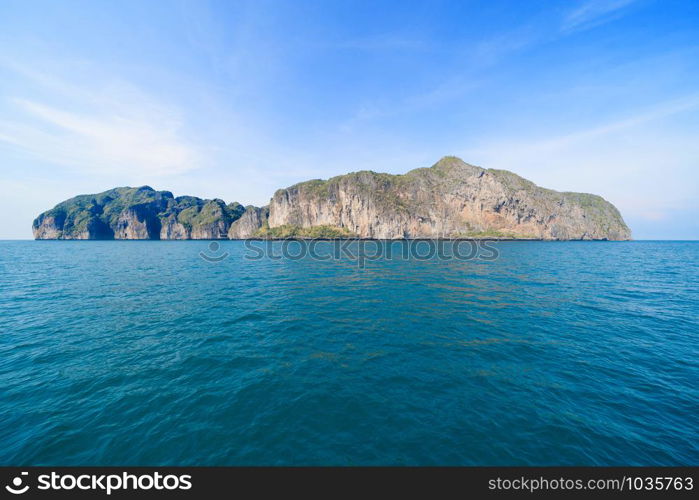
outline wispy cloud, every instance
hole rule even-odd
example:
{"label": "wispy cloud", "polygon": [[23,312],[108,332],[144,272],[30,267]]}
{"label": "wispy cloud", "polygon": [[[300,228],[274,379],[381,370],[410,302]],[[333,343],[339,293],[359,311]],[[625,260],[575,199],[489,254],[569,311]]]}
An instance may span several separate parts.
{"label": "wispy cloud", "polygon": [[694,113],[699,107],[699,94],[693,94],[659,103],[645,110],[626,117],[601,123],[584,129],[556,135],[552,132],[541,138],[499,140],[465,152],[464,156],[474,159],[485,166],[511,170],[544,186],[560,190],[588,191],[603,195],[618,206],[624,215],[638,220],[657,221],[679,211],[687,212],[694,205],[699,194],[697,183],[686,183],[696,168],[699,149],[694,132],[670,126],[676,115]]}
{"label": "wispy cloud", "polygon": [[338,129],[348,131],[356,127],[363,127],[370,121],[383,120],[400,115],[404,116],[417,113],[435,108],[463,98],[468,94],[481,86],[483,82],[473,76],[468,75],[458,75],[453,77],[447,78],[433,86],[407,96],[383,103],[363,103],[349,119],[339,124]]}
{"label": "wispy cloud", "polygon": [[561,31],[565,33],[587,29],[610,21],[621,15],[623,10],[638,0],[587,0],[566,15],[561,26]]}
{"label": "wispy cloud", "polygon": [[531,24],[527,24],[517,28],[485,39],[476,44],[472,51],[470,51],[476,62],[482,65],[489,65],[497,63],[504,58],[511,55],[528,48],[542,41],[546,37],[549,30],[545,28]]}
{"label": "wispy cloud", "polygon": [[395,50],[408,50],[408,51],[425,49],[428,45],[424,40],[411,38],[390,34],[383,34],[379,35],[345,40],[335,44],[332,44],[333,48],[370,51]]}
{"label": "wispy cloud", "polygon": [[525,148],[532,153],[558,150],[569,145],[619,132],[683,112],[699,108],[699,94],[691,94],[683,97],[659,103],[647,109],[633,115],[611,121],[585,129],[569,133],[551,137],[541,141],[521,141],[519,150]]}
{"label": "wispy cloud", "polygon": [[56,165],[62,165],[70,169],[98,174],[126,174],[133,173],[156,176],[182,173],[202,166],[202,156],[195,146],[185,140],[183,114],[175,107],[165,105],[133,85],[122,82],[111,82],[100,87],[93,86],[84,88],[45,74],[25,72],[21,75],[43,89],[40,97],[10,96],[4,102],[12,111],[12,119],[0,120],[0,144]]}

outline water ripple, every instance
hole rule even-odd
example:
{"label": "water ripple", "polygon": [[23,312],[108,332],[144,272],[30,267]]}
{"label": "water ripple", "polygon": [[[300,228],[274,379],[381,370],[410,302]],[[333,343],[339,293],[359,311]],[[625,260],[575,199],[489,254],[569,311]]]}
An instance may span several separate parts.
{"label": "water ripple", "polygon": [[0,242],[0,465],[243,465],[465,464],[470,465],[699,465],[699,339],[699,242],[580,243],[499,242],[500,259],[490,262],[375,260],[360,269],[352,261],[247,261],[241,242],[223,242],[220,248],[232,257],[214,266],[197,258],[207,242]]}

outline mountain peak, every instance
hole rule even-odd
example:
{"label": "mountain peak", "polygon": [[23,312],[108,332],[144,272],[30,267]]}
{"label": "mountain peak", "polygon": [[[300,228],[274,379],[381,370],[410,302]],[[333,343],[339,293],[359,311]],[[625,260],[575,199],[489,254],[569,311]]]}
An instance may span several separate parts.
{"label": "mountain peak", "polygon": [[450,167],[459,166],[457,167],[471,166],[465,162],[461,158],[454,156],[444,156],[432,166],[438,168]]}

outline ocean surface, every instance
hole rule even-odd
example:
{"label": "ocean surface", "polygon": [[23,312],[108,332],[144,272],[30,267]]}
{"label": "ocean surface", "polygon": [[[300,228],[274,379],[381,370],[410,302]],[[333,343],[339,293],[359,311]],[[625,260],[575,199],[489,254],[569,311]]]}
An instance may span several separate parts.
{"label": "ocean surface", "polygon": [[[362,264],[346,255],[322,260],[311,256],[251,259],[244,242],[118,242],[0,241],[0,465],[699,465],[699,242],[495,242],[489,257],[469,260],[414,256],[370,259]],[[400,250],[405,241],[382,244]]]}

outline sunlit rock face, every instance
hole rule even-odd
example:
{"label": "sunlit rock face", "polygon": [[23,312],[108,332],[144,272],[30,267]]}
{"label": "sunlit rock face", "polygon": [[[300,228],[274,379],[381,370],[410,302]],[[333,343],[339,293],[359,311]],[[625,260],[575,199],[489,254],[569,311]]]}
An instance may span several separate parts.
{"label": "sunlit rock face", "polygon": [[344,228],[363,238],[453,238],[470,237],[525,238],[553,240],[621,240],[630,239],[630,232],[617,209],[601,197],[589,194],[558,192],[542,188],[508,171],[485,169],[468,164],[457,158],[445,157],[430,168],[416,169],[401,176],[363,171],[336,177],[325,181],[317,180],[301,183],[275,192],[269,206],[269,227],[289,226],[310,227],[323,225]]}
{"label": "sunlit rock face", "polygon": [[554,191],[540,187],[508,171],[482,168],[468,164],[455,157],[445,157],[431,167],[416,169],[402,175],[361,171],[323,180],[311,180],[277,191],[266,207],[243,206],[238,203],[227,204],[220,199],[206,200],[191,196],[174,197],[169,191],[156,191],[147,186],[136,188],[117,188],[94,195],[82,195],[63,202],[38,216],[32,225],[35,239],[224,239],[308,237],[344,238],[349,237],[391,239],[414,238],[486,238],[564,240],[626,240],[632,237],[618,210],[603,198],[590,194]]}

